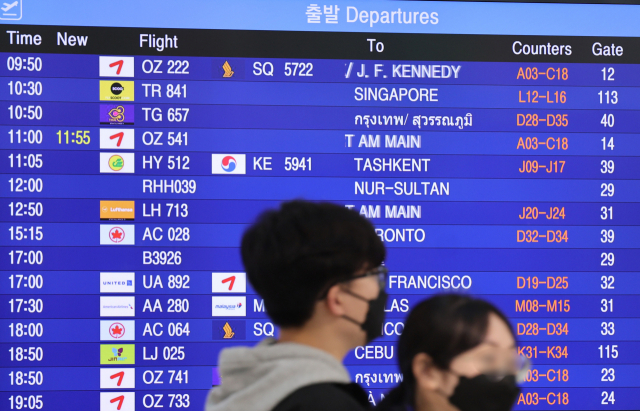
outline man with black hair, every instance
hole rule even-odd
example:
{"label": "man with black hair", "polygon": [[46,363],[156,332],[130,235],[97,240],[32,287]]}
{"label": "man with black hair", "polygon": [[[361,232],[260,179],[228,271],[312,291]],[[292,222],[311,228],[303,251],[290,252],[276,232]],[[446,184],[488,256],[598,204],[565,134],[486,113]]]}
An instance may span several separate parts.
{"label": "man with black hair", "polygon": [[334,204],[293,201],[282,204],[280,209],[265,212],[244,234],[241,247],[242,258],[250,283],[264,301],[264,307],[274,323],[281,328],[278,340],[268,338],[252,348],[240,347],[223,350],[219,359],[221,385],[209,392],[205,411],[359,411],[368,408],[367,394],[358,386],[350,382],[349,374],[341,363],[345,355],[354,348],[368,343],[380,334],[384,318],[386,269],[381,265],[385,257],[385,248],[370,222],[356,212]]}

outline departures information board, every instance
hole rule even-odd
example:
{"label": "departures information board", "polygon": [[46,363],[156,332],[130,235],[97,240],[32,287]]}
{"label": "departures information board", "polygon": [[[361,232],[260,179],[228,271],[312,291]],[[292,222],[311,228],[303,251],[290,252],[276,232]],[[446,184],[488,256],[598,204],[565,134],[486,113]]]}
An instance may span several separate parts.
{"label": "departures information board", "polygon": [[[380,339],[349,354],[344,361],[354,381],[364,386],[373,404],[400,381],[396,345],[406,315],[417,302],[438,292],[463,292],[491,300],[510,317],[522,353],[533,362],[515,409],[521,410],[640,409],[640,159],[640,39],[631,35],[611,36],[449,32],[395,32],[382,24],[386,2],[378,4],[376,14],[344,5],[296,4],[295,18],[312,28],[292,30],[165,26],[148,19],[125,27],[60,19],[65,24],[3,22],[0,45],[0,405],[3,410],[91,410],[202,409],[208,390],[221,382],[216,365],[221,348],[251,344],[278,333],[245,276],[238,252],[242,234],[261,212],[295,198],[339,203],[369,218],[388,249],[389,299]],[[454,17],[440,5],[393,3],[393,17],[418,27],[438,28]],[[330,31],[333,20],[346,24],[355,18],[363,30]],[[516,20],[528,11],[516,8]]]}

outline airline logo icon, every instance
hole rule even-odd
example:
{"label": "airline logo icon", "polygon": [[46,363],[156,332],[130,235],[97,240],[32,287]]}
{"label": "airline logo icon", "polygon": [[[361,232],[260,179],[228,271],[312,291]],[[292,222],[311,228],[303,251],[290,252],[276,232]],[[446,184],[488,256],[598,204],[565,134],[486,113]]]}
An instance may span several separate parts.
{"label": "airline logo icon", "polygon": [[99,85],[100,95],[100,100],[107,100],[112,101],[116,100],[121,101],[134,101],[134,81],[114,81],[102,80]]}
{"label": "airline logo icon", "polygon": [[224,78],[229,78],[233,76],[234,72],[231,67],[231,66],[228,61],[225,61],[222,67],[224,72],[223,77]]}
{"label": "airline logo icon", "polygon": [[134,341],[135,337],[135,320],[128,320],[110,321],[100,320],[100,340]]}
{"label": "airline logo icon", "polygon": [[131,293],[135,292],[135,273],[131,272],[100,272],[100,293]]}
{"label": "airline logo icon", "polygon": [[129,220],[133,221],[135,217],[135,201],[100,201],[100,220]]}
{"label": "airline logo icon", "polygon": [[100,392],[100,411],[135,411],[135,392]]}
{"label": "airline logo icon", "polygon": [[100,130],[100,149],[135,149],[135,144],[134,136],[135,134],[134,129],[114,129],[104,128]]}
{"label": "airline logo icon", "polygon": [[131,317],[135,316],[135,297],[100,297],[100,317]]}
{"label": "airline logo icon", "polygon": [[100,56],[99,59],[99,71],[101,77],[134,77],[134,57],[122,57]]}
{"label": "airline logo icon", "polygon": [[135,225],[108,225],[100,224],[100,245],[135,245]]}
{"label": "airline logo icon", "polygon": [[213,340],[219,341],[232,340],[246,340],[246,320],[213,320]]}
{"label": "airline logo icon", "polygon": [[119,104],[117,105],[105,104],[100,104],[100,124],[117,125],[134,125],[134,105]]}
{"label": "airline logo icon", "polygon": [[131,389],[135,388],[135,368],[100,368],[100,389]]}
{"label": "airline logo icon", "polygon": [[212,299],[212,316],[216,317],[219,316],[246,316],[246,296],[222,297],[218,297],[214,296]]}
{"label": "airline logo icon", "polygon": [[245,63],[239,59],[213,58],[213,78],[217,79],[234,80],[240,80],[244,79],[245,69]]}
{"label": "airline logo icon", "polygon": [[135,344],[100,344],[100,364],[116,365],[135,364]]}
{"label": "airline logo icon", "polygon": [[246,154],[212,154],[212,174],[246,174]]}
{"label": "airline logo icon", "polygon": [[100,173],[135,173],[135,160],[134,153],[112,153],[100,152]]}
{"label": "airline logo icon", "polygon": [[212,272],[212,293],[246,293],[246,273],[226,273]]}

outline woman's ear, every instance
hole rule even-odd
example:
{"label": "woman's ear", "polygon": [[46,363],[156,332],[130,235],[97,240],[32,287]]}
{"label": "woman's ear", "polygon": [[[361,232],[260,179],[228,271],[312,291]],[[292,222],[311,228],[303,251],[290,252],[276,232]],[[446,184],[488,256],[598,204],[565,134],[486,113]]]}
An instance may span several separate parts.
{"label": "woman's ear", "polygon": [[417,387],[420,389],[432,391],[437,391],[442,390],[445,382],[444,379],[445,378],[444,371],[440,370],[437,366],[435,366],[430,356],[425,353],[419,353],[412,359],[412,371],[415,378]]}

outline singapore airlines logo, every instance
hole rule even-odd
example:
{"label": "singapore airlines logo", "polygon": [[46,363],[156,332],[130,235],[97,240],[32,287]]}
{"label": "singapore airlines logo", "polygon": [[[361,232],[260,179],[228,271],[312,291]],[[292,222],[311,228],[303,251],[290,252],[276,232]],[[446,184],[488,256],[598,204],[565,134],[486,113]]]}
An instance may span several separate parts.
{"label": "singapore airlines logo", "polygon": [[234,72],[231,67],[227,60],[225,62],[222,67],[224,71],[223,77],[225,78],[229,78],[233,76]]}
{"label": "singapore airlines logo", "polygon": [[235,334],[233,331],[232,327],[230,326],[228,322],[227,321],[223,327],[225,334],[223,338],[226,339],[232,339]]}

